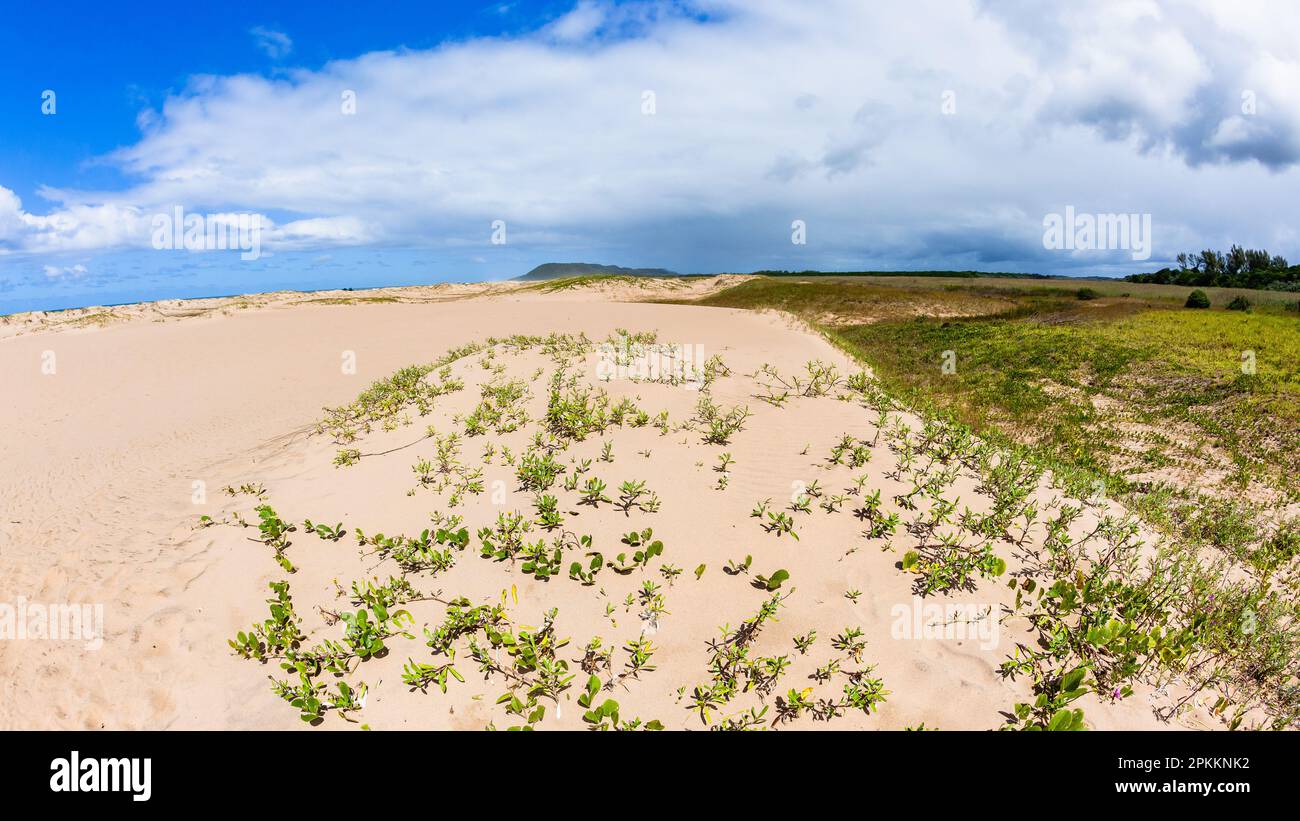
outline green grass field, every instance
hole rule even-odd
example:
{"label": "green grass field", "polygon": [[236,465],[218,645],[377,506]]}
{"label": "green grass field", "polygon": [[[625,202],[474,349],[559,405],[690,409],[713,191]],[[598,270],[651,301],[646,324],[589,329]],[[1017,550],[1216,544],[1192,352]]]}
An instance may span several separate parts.
{"label": "green grass field", "polygon": [[[875,372],[894,395],[914,407],[955,419],[985,436],[1022,446],[1080,482],[1105,481],[1106,491],[1142,513],[1151,522],[1189,538],[1218,546],[1269,572],[1284,563],[1296,549],[1294,512],[1300,489],[1300,314],[1293,309],[1295,294],[1210,288],[1211,311],[1182,308],[1190,288],[1124,282],[864,276],[767,278],[751,281],[700,300],[698,304],[750,309],[776,308],[802,317]],[[1249,312],[1222,310],[1238,292],[1254,303]],[[1082,286],[1097,292],[1093,300],[1076,297]]]}
{"label": "green grass field", "polygon": [[[1089,287],[1106,297],[1126,298],[1153,306],[1163,304],[1173,307],[1181,307],[1194,287],[1127,282],[1123,280],[1102,278],[1088,279],[1039,278],[1000,276],[965,276],[911,275],[900,273],[886,275],[872,274],[800,276],[792,275],[762,280],[772,286],[795,283],[846,284],[877,288],[890,288],[900,291],[930,290],[969,293],[987,296],[1004,295],[1018,297],[1035,295],[1073,298],[1079,288]],[[1287,305],[1295,306],[1300,296],[1293,292],[1206,287],[1198,289],[1206,292],[1214,306],[1225,306],[1235,297],[1241,294],[1260,306],[1282,308]]]}

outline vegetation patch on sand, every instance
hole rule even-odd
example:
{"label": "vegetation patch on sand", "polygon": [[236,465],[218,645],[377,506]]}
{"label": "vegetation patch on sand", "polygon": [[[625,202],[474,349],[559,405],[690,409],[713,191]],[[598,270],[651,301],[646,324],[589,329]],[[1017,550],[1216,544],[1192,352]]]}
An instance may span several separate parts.
{"label": "vegetation patch on sand", "polygon": [[382,303],[397,303],[403,300],[393,296],[358,296],[356,297],[336,297],[316,298],[300,300],[298,304],[350,305],[355,304]]}
{"label": "vegetation patch on sand", "polygon": [[[341,718],[386,727],[431,714],[423,699],[437,699],[451,725],[532,730],[548,726],[596,729],[848,727],[935,725],[1077,731],[1116,711],[1151,719],[1282,727],[1297,718],[1295,602],[1261,579],[1234,574],[1229,556],[1208,557],[1150,533],[1123,510],[1024,450],[1012,449],[934,414],[915,415],[877,378],[822,361],[764,362],[748,349],[713,356],[686,378],[675,368],[614,378],[599,363],[627,366],[664,355],[655,332],[619,333],[598,346],[581,335],[521,336],[469,344],[378,381],[350,405],[330,410],[317,431],[340,448],[329,472],[332,496],[313,479],[312,510],[292,510],[260,483],[231,488],[229,512],[199,524],[275,573],[263,616],[229,639],[233,654],[272,670],[270,691],[310,724]],[[936,669],[915,664],[920,631],[960,631],[967,644]],[[962,620],[899,617],[889,602],[936,600]],[[331,498],[362,499],[370,501],[349,519],[321,510]],[[399,521],[378,487],[409,500]],[[951,705],[955,675],[962,681],[963,703]]]}
{"label": "vegetation patch on sand", "polygon": [[612,275],[596,274],[576,276],[547,280],[528,285],[527,289],[549,293],[586,288],[597,285],[619,285],[636,286],[637,282],[635,277],[628,275]]}

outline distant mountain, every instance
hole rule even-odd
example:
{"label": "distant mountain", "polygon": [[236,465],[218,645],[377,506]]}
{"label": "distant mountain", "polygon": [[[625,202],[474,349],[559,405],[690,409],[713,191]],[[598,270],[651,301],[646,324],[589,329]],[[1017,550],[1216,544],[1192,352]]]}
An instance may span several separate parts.
{"label": "distant mountain", "polygon": [[675,272],[659,268],[626,268],[618,266],[584,263],[545,263],[515,279],[525,281],[548,280],[581,276],[593,276],[610,275],[648,277],[669,277],[680,276]]}

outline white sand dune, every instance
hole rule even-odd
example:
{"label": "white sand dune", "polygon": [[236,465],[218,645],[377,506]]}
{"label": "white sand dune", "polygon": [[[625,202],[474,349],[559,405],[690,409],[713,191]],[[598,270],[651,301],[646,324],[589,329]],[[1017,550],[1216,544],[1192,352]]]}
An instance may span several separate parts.
{"label": "white sand dune", "polygon": [[[351,609],[335,585],[398,572],[393,563],[361,555],[352,532],[335,544],[301,530],[305,518],[367,532],[419,534],[435,510],[464,516],[472,541],[449,572],[410,577],[420,591],[496,604],[504,595],[516,624],[539,626],[545,609],[558,607],[556,630],[571,643],[559,652],[578,676],[541,727],[581,728],[582,648],[596,635],[614,652],[609,673],[624,718],[657,719],[670,728],[703,728],[688,694],[708,679],[708,642],[755,613],[770,594],[753,587],[754,575],[789,570],[780,618],[763,629],[756,653],[790,656],[791,665],[771,694],[745,693],[714,715],[731,714],[811,686],[814,697],[836,698],[845,681],[810,679],[816,668],[845,655],[831,641],[848,628],[860,628],[867,643],[857,666],[873,665],[889,696],[873,715],[850,712],[828,723],[798,717],[789,727],[995,729],[1013,703],[1028,698],[1028,682],[1001,678],[996,668],[1028,633],[1022,620],[1007,620],[993,648],[977,639],[912,639],[893,636],[894,608],[911,605],[913,576],[896,567],[908,544],[904,533],[886,553],[849,510],[794,513],[800,540],[767,532],[749,512],[762,499],[784,508],[796,482],[816,482],[830,494],[842,493],[856,474],[887,500],[911,487],[887,476],[896,459],[882,443],[862,470],[827,465],[826,454],[844,433],[872,441],[877,415],[854,401],[798,397],[779,408],[756,399],[753,373],[767,363],[788,375],[816,358],[847,374],[860,370],[828,344],[779,317],[729,310],[619,302],[616,295],[511,289],[468,300],[459,292],[419,301],[294,305],[272,300],[159,321],[158,306],[134,306],[117,320],[76,327],[13,321],[0,349],[7,385],[0,402],[0,602],[103,603],[106,632],[102,649],[74,641],[0,641],[0,728],[305,728],[266,680],[279,667],[234,657],[226,640],[266,615],[267,582],[287,578],[311,639],[342,636],[323,611]],[[464,358],[450,367],[465,388],[438,399],[433,412],[393,431],[375,430],[351,445],[367,455],[350,468],[332,465],[340,446],[312,430],[324,407],[347,404],[375,380],[469,342],[514,334],[584,333],[596,342],[621,329],[656,332],[661,342],[686,343],[722,357],[730,371],[709,389],[714,402],[748,406],[752,415],[727,446],[706,444],[698,431],[624,425],[570,446],[560,461],[589,459],[614,496],[620,481],[644,480],[663,502],[654,514],[578,505],[578,494],[556,487],[567,530],[589,535],[608,558],[619,552],[621,534],[650,526],[665,546],[661,561],[684,570],[670,585],[652,566],[623,577],[607,570],[591,588],[561,576],[538,582],[513,563],[481,560],[475,531],[508,510],[532,514],[532,495],[517,491],[514,468],[481,456],[486,442],[522,453],[533,429],[463,439],[461,461],[482,469],[486,490],[453,509],[444,494],[420,486],[411,465],[434,452],[425,427],[449,434],[478,401],[494,365],[530,386],[521,404],[534,420],[543,413],[552,360],[536,350]],[[456,661],[467,682],[415,693],[400,680],[406,659],[434,662],[420,630],[442,621],[446,607],[435,600],[410,603],[415,639],[391,638],[387,656],[362,662],[346,679],[370,686],[366,707],[354,717],[376,728],[478,728],[523,723],[494,703],[506,688],[501,675],[486,681],[463,650]],[[251,496],[222,493],[246,482],[265,486],[265,502],[298,527],[286,552],[299,571],[287,575],[254,530],[231,525],[196,528],[199,516],[255,518]],[[685,387],[616,379],[602,384],[615,402],[626,396],[653,416],[666,409],[674,426],[691,417],[700,393]],[[1084,699],[1089,724],[1098,728],[1159,728],[1147,692],[1117,703]],[[667,607],[651,630],[624,601],[648,580],[659,584]],[[1001,579],[938,601],[989,607],[997,618],[1010,594]],[[626,677],[626,643],[644,636],[655,643],[654,670]],[[979,507],[973,481],[964,476],[954,485],[964,504]],[[713,465],[724,451],[736,460],[723,490]],[[597,358],[591,353],[570,366],[594,384]],[[805,656],[794,649],[793,638],[814,629],[819,637]],[[753,555],[749,574],[727,575],[723,566]],[[614,462],[599,462],[604,442],[613,442]],[[326,727],[353,727],[330,713]],[[1020,563],[1009,546],[1004,555],[1014,572]],[[1043,505],[1057,500],[1044,484]]]}

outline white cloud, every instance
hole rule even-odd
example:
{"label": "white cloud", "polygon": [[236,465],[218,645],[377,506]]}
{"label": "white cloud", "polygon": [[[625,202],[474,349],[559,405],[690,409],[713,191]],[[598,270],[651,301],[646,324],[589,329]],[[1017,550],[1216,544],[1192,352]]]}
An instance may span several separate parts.
{"label": "white cloud", "polygon": [[374,228],[355,218],[349,217],[331,217],[298,220],[277,226],[271,220],[266,240],[272,245],[285,250],[315,248],[331,244],[346,245],[360,245],[373,241],[377,235]]}
{"label": "white cloud", "polygon": [[553,23],[548,28],[548,33],[560,41],[576,41],[590,36],[596,32],[605,21],[606,12],[603,6],[591,0],[581,0],[574,9]]}
{"label": "white cloud", "polygon": [[254,26],[249,33],[253,36],[255,44],[272,59],[280,59],[288,55],[293,50],[293,43],[290,37],[285,33],[262,26]]}
{"label": "white cloud", "polygon": [[64,202],[64,206],[44,215],[33,214],[23,209],[21,201],[12,190],[0,186],[0,245],[32,252],[49,252],[73,250],[90,250],[134,245],[147,240],[141,208],[119,201],[97,201],[78,197],[64,201],[63,195],[47,190],[43,191],[48,199]]}
{"label": "white cloud", "polygon": [[50,279],[58,279],[66,277],[71,277],[78,278],[85,275],[89,270],[83,264],[73,264],[75,265],[62,267],[51,265],[47,265],[43,266],[43,270],[46,277]]}
{"label": "white cloud", "polygon": [[[873,3],[832,0],[816,8],[772,0],[615,4],[585,1],[532,36],[450,43],[429,51],[374,53],[274,79],[260,76],[202,77],[141,119],[142,138],[109,158],[139,183],[120,192],[44,191],[55,207],[42,217],[23,210],[13,193],[0,187],[0,246],[29,251],[147,246],[149,215],[181,203],[189,211],[270,213],[267,246],[293,249],[378,243],[443,248],[487,246],[492,219],[507,220],[511,242],[638,245],[653,253],[679,247],[703,259],[742,247],[789,255],[789,219],[807,219],[811,245],[823,259],[924,258],[938,249],[992,261],[1039,253],[1042,214],[1072,203],[1087,211],[1141,211],[1155,214],[1157,248],[1222,230],[1226,240],[1269,242],[1297,221],[1292,166],[1300,157],[1300,8],[1275,8],[1258,20],[1227,2],[1087,2],[1059,5],[915,0]],[[1239,94],[1248,87],[1260,95],[1258,114],[1242,114]],[[287,52],[290,39],[267,29],[254,34]],[[957,115],[941,114],[941,94],[956,93]],[[356,115],[341,112],[343,91],[356,91]],[[654,93],[655,114],[641,113],[645,91]]]}

